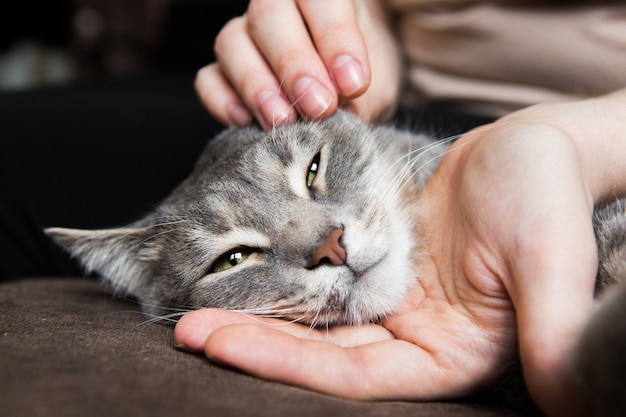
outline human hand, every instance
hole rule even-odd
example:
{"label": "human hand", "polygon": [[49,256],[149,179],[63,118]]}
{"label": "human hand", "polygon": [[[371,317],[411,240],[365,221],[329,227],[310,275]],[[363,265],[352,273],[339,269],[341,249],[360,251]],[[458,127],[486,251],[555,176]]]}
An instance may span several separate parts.
{"label": "human hand", "polygon": [[[457,283],[463,275],[471,287],[458,290],[459,294],[471,294],[475,289],[484,297],[471,303],[481,309],[497,300],[496,295],[510,303],[515,316],[506,326],[517,329],[518,346],[500,347],[519,351],[526,383],[533,399],[547,416],[590,415],[572,381],[567,366],[568,353],[591,313],[597,262],[595,239],[591,223],[593,199],[581,165],[581,157],[575,143],[567,133],[553,125],[535,121],[530,118],[506,119],[470,134],[457,143],[424,194],[435,201],[426,217],[435,222],[429,230],[450,230],[436,239],[442,246],[438,252],[432,252],[443,259],[440,271],[452,270]],[[492,318],[503,324],[496,315]],[[468,146],[465,151],[457,146]]]}
{"label": "human hand", "polygon": [[397,100],[400,80],[400,61],[398,48],[386,24],[384,11],[377,0],[252,0],[245,15],[230,21],[217,36],[215,47],[217,61],[201,69],[196,76],[196,90],[202,102],[212,116],[225,124],[241,126],[249,125],[254,117],[265,129],[296,120],[298,115],[310,119],[330,116],[339,105],[370,121],[383,118],[391,114]]}
{"label": "human hand", "polygon": [[[531,395],[548,416],[586,415],[565,368],[568,350],[591,312],[596,266],[596,252],[591,220],[592,205],[618,183],[626,185],[624,171],[610,163],[623,155],[623,141],[615,141],[615,124],[598,116],[621,121],[624,111],[613,112],[615,102],[598,109],[586,103],[540,106],[515,114],[465,135],[452,147],[424,191],[418,209],[423,222],[425,257],[421,266],[422,275],[398,311],[378,325],[312,330],[304,326],[216,310],[199,310],[183,317],[176,328],[175,341],[189,350],[203,352],[212,359],[262,377],[349,398],[429,400],[453,398],[481,391],[494,384],[519,352]],[[585,149],[577,133],[595,146]],[[606,168],[616,176],[598,175]]]}

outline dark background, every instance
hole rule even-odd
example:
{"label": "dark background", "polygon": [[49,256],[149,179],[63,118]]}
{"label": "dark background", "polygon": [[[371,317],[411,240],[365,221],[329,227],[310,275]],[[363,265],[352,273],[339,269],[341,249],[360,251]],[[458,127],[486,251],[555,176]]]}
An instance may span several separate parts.
{"label": "dark background", "polygon": [[226,0],[74,0],[14,1],[5,0],[0,7],[0,281],[24,276],[83,275],[83,271],[44,235],[43,228],[53,226],[99,228],[125,225],[146,214],[186,176],[209,139],[222,129],[204,110],[195,96],[193,81],[196,71],[213,60],[213,38],[229,19],[244,13],[248,1]]}
{"label": "dark background", "polygon": [[[247,6],[247,0],[21,0],[5,0],[0,9],[0,79],[5,79],[0,88],[11,89],[97,76],[103,76],[154,73],[194,72],[213,60],[213,41],[220,28],[231,18],[243,14]],[[67,67],[63,75],[51,77],[46,71],[50,50],[61,54]],[[7,65],[19,73],[19,83],[9,81]]]}

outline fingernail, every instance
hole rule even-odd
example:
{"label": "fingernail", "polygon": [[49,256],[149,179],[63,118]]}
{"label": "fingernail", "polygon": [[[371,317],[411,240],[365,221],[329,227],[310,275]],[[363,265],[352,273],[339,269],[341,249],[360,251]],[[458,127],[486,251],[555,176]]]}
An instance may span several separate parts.
{"label": "fingernail", "polygon": [[293,91],[296,105],[308,118],[313,119],[317,118],[324,114],[331,105],[334,99],[330,92],[317,81],[310,77],[302,77],[295,83]]}
{"label": "fingernail", "polygon": [[257,99],[262,117],[266,123],[265,128],[270,128],[276,125],[279,125],[295,119],[295,115],[292,115],[292,111],[289,105],[279,92],[272,90],[265,90],[258,94]]}
{"label": "fingernail", "polygon": [[250,125],[252,121],[252,118],[249,112],[241,105],[236,103],[232,103],[227,110],[227,117],[229,118],[231,125],[242,127]]}
{"label": "fingernail", "polygon": [[332,65],[331,70],[337,86],[344,97],[349,97],[356,93],[364,87],[366,82],[365,75],[362,67],[357,60],[349,55],[340,55]]}

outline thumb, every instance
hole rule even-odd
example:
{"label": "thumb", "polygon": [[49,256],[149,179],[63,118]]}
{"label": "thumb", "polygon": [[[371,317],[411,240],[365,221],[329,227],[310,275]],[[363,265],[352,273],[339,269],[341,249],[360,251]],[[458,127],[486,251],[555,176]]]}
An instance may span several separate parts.
{"label": "thumb", "polygon": [[[580,334],[592,311],[594,286],[597,267],[597,252],[595,240],[588,213],[582,213],[574,218],[566,216],[550,220],[550,229],[539,226],[539,230],[544,230],[543,234],[530,233],[529,236],[542,236],[529,244],[520,245],[511,265],[511,271],[514,281],[510,292],[517,312],[520,354],[526,382],[532,398],[547,416],[567,416],[588,415],[587,406],[577,393],[566,367],[566,354]],[[549,236],[545,236],[545,230],[550,230]]]}

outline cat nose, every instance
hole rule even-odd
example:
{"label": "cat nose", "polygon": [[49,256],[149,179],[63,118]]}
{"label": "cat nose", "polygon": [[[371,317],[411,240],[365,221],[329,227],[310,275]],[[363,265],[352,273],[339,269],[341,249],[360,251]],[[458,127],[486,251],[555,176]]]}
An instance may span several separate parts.
{"label": "cat nose", "polygon": [[341,246],[339,241],[343,233],[343,229],[334,229],[325,239],[321,245],[314,252],[311,259],[313,268],[325,263],[337,266],[345,265],[347,256],[345,249]]}

